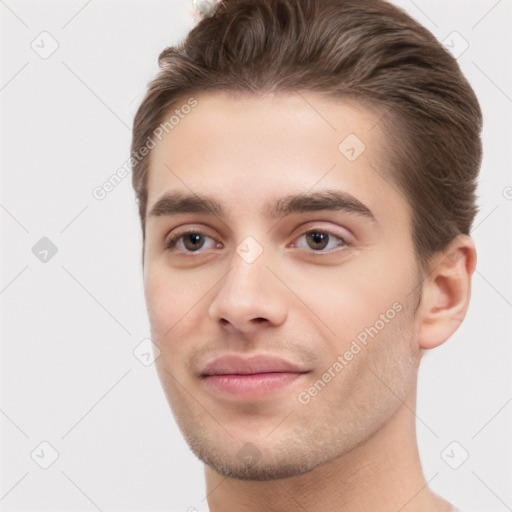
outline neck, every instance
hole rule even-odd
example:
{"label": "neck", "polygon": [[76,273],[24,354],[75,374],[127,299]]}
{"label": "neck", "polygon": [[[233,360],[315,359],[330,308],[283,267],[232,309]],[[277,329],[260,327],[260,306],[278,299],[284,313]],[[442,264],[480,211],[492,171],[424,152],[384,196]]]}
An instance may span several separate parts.
{"label": "neck", "polygon": [[270,481],[247,481],[228,478],[205,466],[206,487],[210,512],[229,512],[237,509],[246,512],[274,511],[319,510],[326,512],[360,512],[372,510],[411,512],[442,512],[454,510],[449,504],[430,490],[422,471],[418,452],[415,425],[416,387],[388,421],[368,439],[343,455],[302,475]]}

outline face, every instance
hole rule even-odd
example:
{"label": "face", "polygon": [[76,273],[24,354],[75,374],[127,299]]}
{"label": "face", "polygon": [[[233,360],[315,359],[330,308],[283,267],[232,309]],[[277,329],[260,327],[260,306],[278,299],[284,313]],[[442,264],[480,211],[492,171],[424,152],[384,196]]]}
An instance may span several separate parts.
{"label": "face", "polygon": [[356,103],[330,99],[314,93],[236,96],[217,92],[193,96],[198,101],[151,152],[144,258],[144,286],[152,339],[161,352],[155,366],[177,424],[194,454],[221,474],[239,478],[261,480],[303,474],[351,450],[378,430],[396,412],[401,400],[414,388],[420,356],[414,312],[417,301],[418,274],[410,230],[412,211],[387,174],[385,150],[388,146],[378,124],[379,117]]}

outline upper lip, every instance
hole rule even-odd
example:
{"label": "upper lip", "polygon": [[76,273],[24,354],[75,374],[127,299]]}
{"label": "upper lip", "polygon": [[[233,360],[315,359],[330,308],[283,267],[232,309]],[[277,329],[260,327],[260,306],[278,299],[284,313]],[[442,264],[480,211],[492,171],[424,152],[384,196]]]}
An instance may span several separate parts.
{"label": "upper lip", "polygon": [[217,358],[207,363],[203,368],[201,372],[201,376],[237,374],[279,373],[304,373],[310,370],[301,367],[300,365],[279,357],[266,355],[257,355],[249,357],[243,357],[236,355],[226,355]]}

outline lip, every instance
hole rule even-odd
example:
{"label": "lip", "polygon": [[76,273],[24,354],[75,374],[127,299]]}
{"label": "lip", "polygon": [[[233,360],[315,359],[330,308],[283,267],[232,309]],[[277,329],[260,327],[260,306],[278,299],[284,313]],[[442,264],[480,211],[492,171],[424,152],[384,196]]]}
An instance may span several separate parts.
{"label": "lip", "polygon": [[249,357],[243,357],[236,355],[226,355],[215,359],[207,363],[201,372],[201,377],[216,375],[243,375],[269,373],[304,373],[310,370],[301,366],[301,365],[279,357],[267,355],[257,355]]}
{"label": "lip", "polygon": [[227,355],[216,359],[206,364],[200,375],[201,379],[210,392],[227,398],[244,399],[265,397],[302,380],[310,370],[296,363],[275,356],[261,355],[246,358],[235,355]]}

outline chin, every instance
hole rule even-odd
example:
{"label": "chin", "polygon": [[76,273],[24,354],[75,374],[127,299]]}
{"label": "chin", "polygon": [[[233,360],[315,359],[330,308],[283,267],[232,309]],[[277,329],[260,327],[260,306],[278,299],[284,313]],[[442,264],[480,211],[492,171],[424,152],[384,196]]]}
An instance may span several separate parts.
{"label": "chin", "polygon": [[245,465],[238,463],[235,464],[231,461],[221,461],[217,460],[213,461],[207,458],[203,459],[199,457],[202,461],[215,471],[220,474],[227,477],[240,480],[265,481],[279,479],[283,479],[300,475],[310,472],[322,463],[314,464],[305,464],[303,460],[299,463],[296,461],[283,461],[279,463],[267,464],[262,461],[253,465]]}

